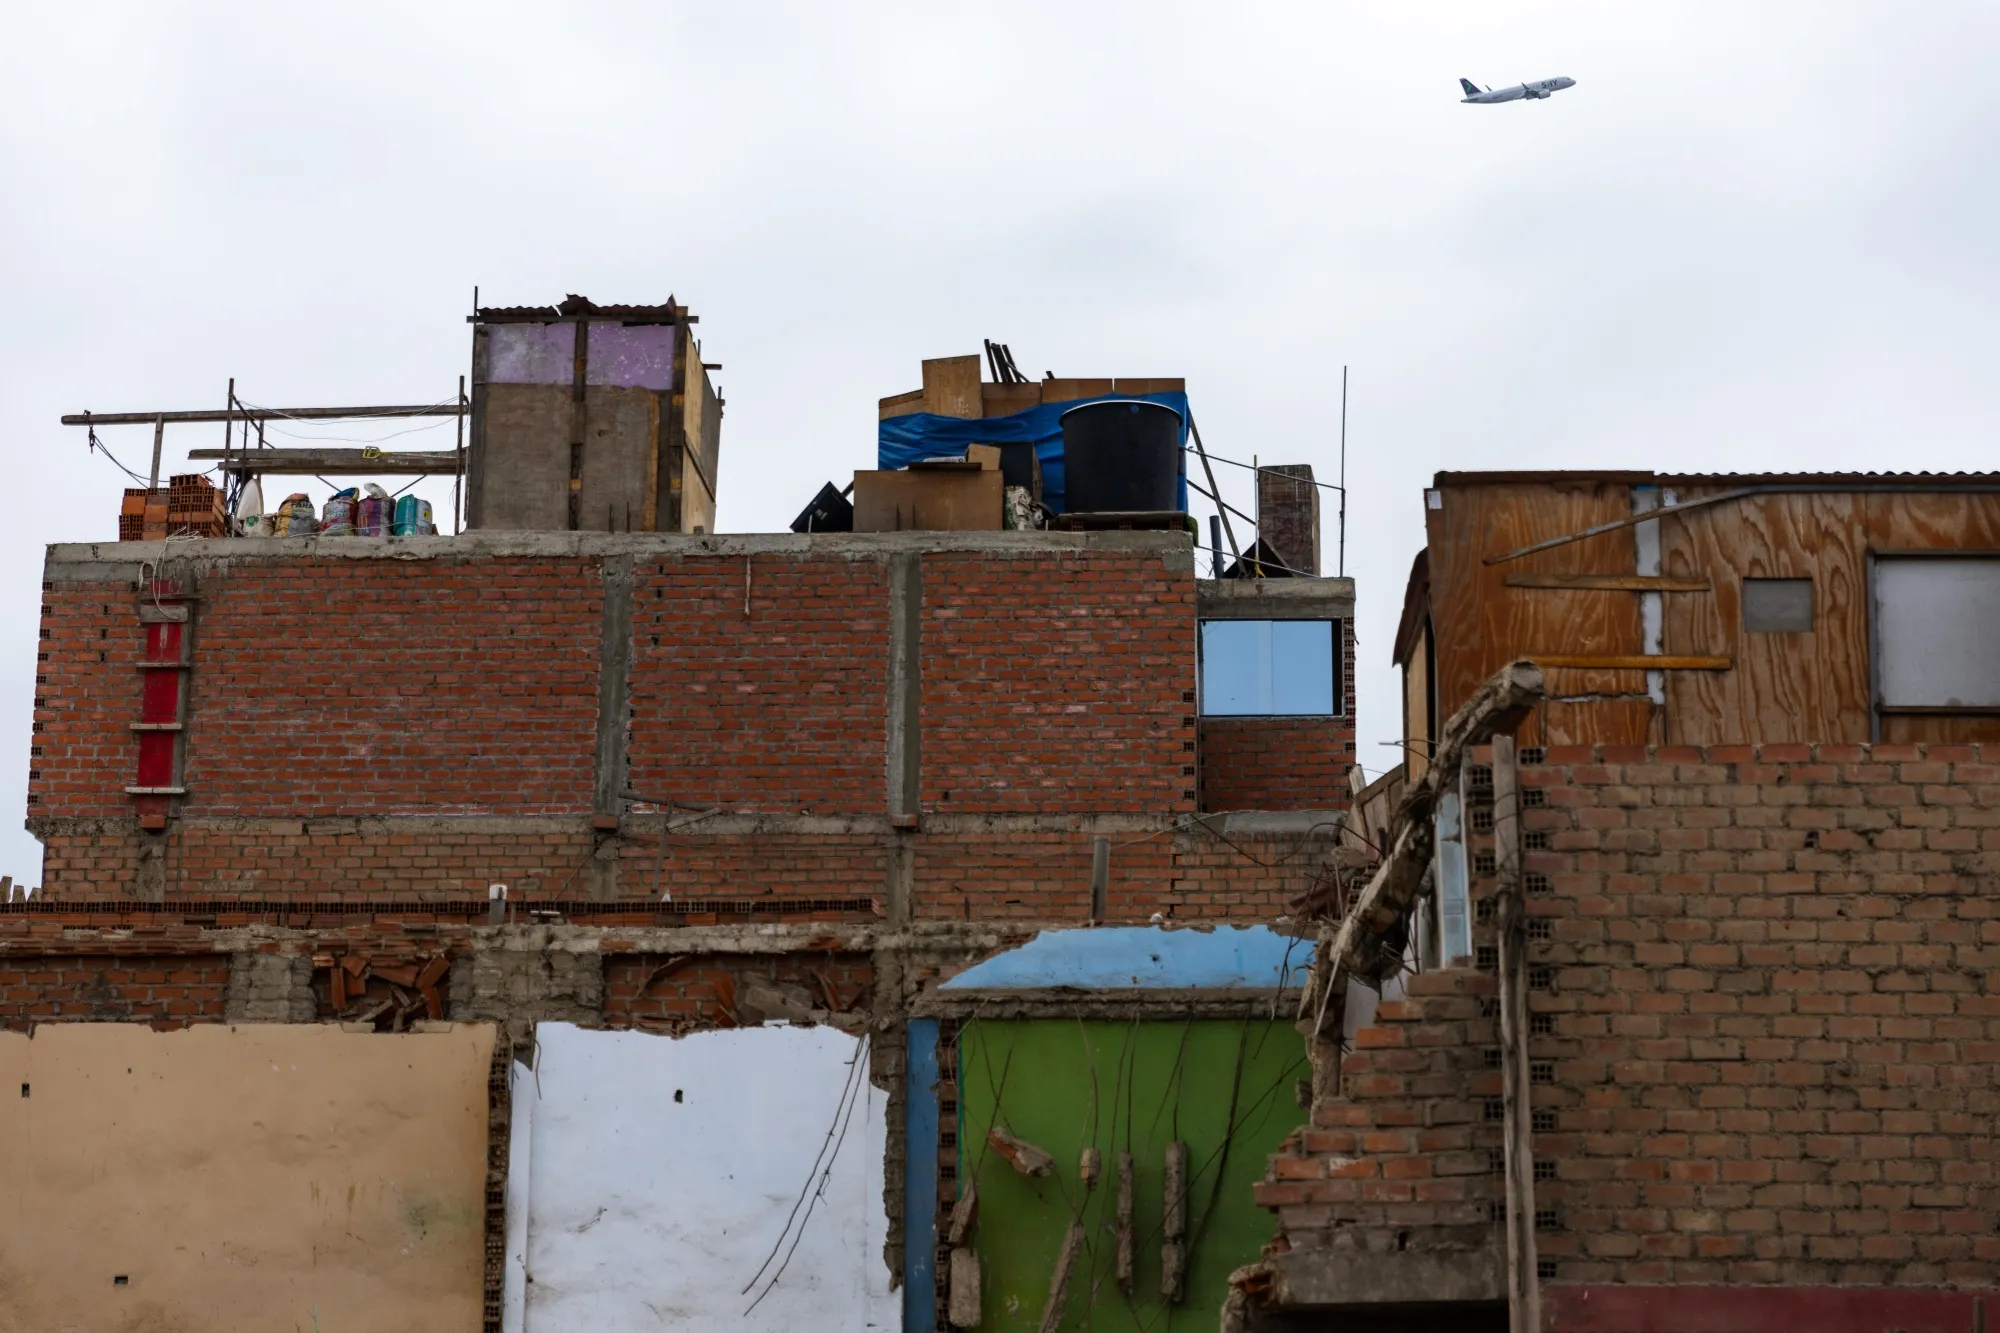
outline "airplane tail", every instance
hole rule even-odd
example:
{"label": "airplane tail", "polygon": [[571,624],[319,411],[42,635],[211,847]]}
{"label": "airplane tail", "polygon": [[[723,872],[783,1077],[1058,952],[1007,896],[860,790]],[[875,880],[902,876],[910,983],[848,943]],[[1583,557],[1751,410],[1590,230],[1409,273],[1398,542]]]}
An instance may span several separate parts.
{"label": "airplane tail", "polygon": [[1464,92],[1468,97],[1479,95],[1483,90],[1469,80],[1461,77],[1459,81]]}

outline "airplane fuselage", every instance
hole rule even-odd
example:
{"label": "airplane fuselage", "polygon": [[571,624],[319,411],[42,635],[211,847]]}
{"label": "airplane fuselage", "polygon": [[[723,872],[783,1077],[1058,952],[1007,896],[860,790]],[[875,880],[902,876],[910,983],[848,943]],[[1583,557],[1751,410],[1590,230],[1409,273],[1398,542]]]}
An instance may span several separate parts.
{"label": "airplane fuselage", "polygon": [[1557,77],[1543,80],[1527,82],[1507,88],[1472,91],[1468,81],[1460,80],[1467,89],[1467,95],[1460,100],[1465,103],[1488,104],[1510,102],[1520,100],[1545,100],[1554,93],[1574,86],[1575,80],[1567,77]]}

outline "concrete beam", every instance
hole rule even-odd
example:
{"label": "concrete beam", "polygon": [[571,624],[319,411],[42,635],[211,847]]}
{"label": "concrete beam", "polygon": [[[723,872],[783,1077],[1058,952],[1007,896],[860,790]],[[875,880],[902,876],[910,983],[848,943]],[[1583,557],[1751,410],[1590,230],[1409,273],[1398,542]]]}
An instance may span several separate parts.
{"label": "concrete beam", "polygon": [[1354,614],[1355,584],[1349,577],[1248,580],[1197,580],[1197,612],[1201,619],[1348,619]]}
{"label": "concrete beam", "polygon": [[1449,1302],[1505,1302],[1506,1296],[1502,1256],[1497,1246],[1476,1249],[1378,1252],[1361,1248],[1313,1248],[1286,1252],[1268,1259],[1274,1278],[1272,1306],[1281,1309],[1349,1310],[1384,1305],[1430,1305]]}
{"label": "concrete beam", "polygon": [[1041,531],[689,535],[662,533],[535,532],[483,530],[452,536],[371,538],[343,537],[177,539],[170,545],[165,542],[56,543],[46,547],[44,580],[56,584],[138,581],[142,562],[156,565],[170,557],[188,560],[204,570],[302,559],[443,560],[503,557],[587,559],[620,556],[646,560],[752,556],[886,561],[899,554],[974,553],[999,558],[1027,558],[1091,552],[1157,554],[1169,572],[1193,573],[1193,546],[1188,533],[1125,531],[1079,532]]}

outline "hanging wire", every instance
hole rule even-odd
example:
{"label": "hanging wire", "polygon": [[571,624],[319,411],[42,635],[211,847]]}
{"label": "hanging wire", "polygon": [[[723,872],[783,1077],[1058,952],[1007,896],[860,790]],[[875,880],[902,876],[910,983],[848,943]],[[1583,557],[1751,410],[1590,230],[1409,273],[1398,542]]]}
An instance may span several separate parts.
{"label": "hanging wire", "polygon": [[92,452],[100,452],[122,472],[142,488],[151,488],[151,482],[127,467],[113,455],[96,433],[93,425],[88,429],[87,446]]}

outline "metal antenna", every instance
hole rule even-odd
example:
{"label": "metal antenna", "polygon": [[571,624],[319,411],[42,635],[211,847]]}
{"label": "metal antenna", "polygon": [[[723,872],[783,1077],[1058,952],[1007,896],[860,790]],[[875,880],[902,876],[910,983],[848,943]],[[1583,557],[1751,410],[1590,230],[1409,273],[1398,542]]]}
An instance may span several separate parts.
{"label": "metal antenna", "polygon": [[1343,365],[1339,468],[1340,472],[1340,504],[1337,573],[1344,578],[1345,515],[1347,506],[1347,498],[1345,470],[1346,450],[1348,385],[1348,367]]}

